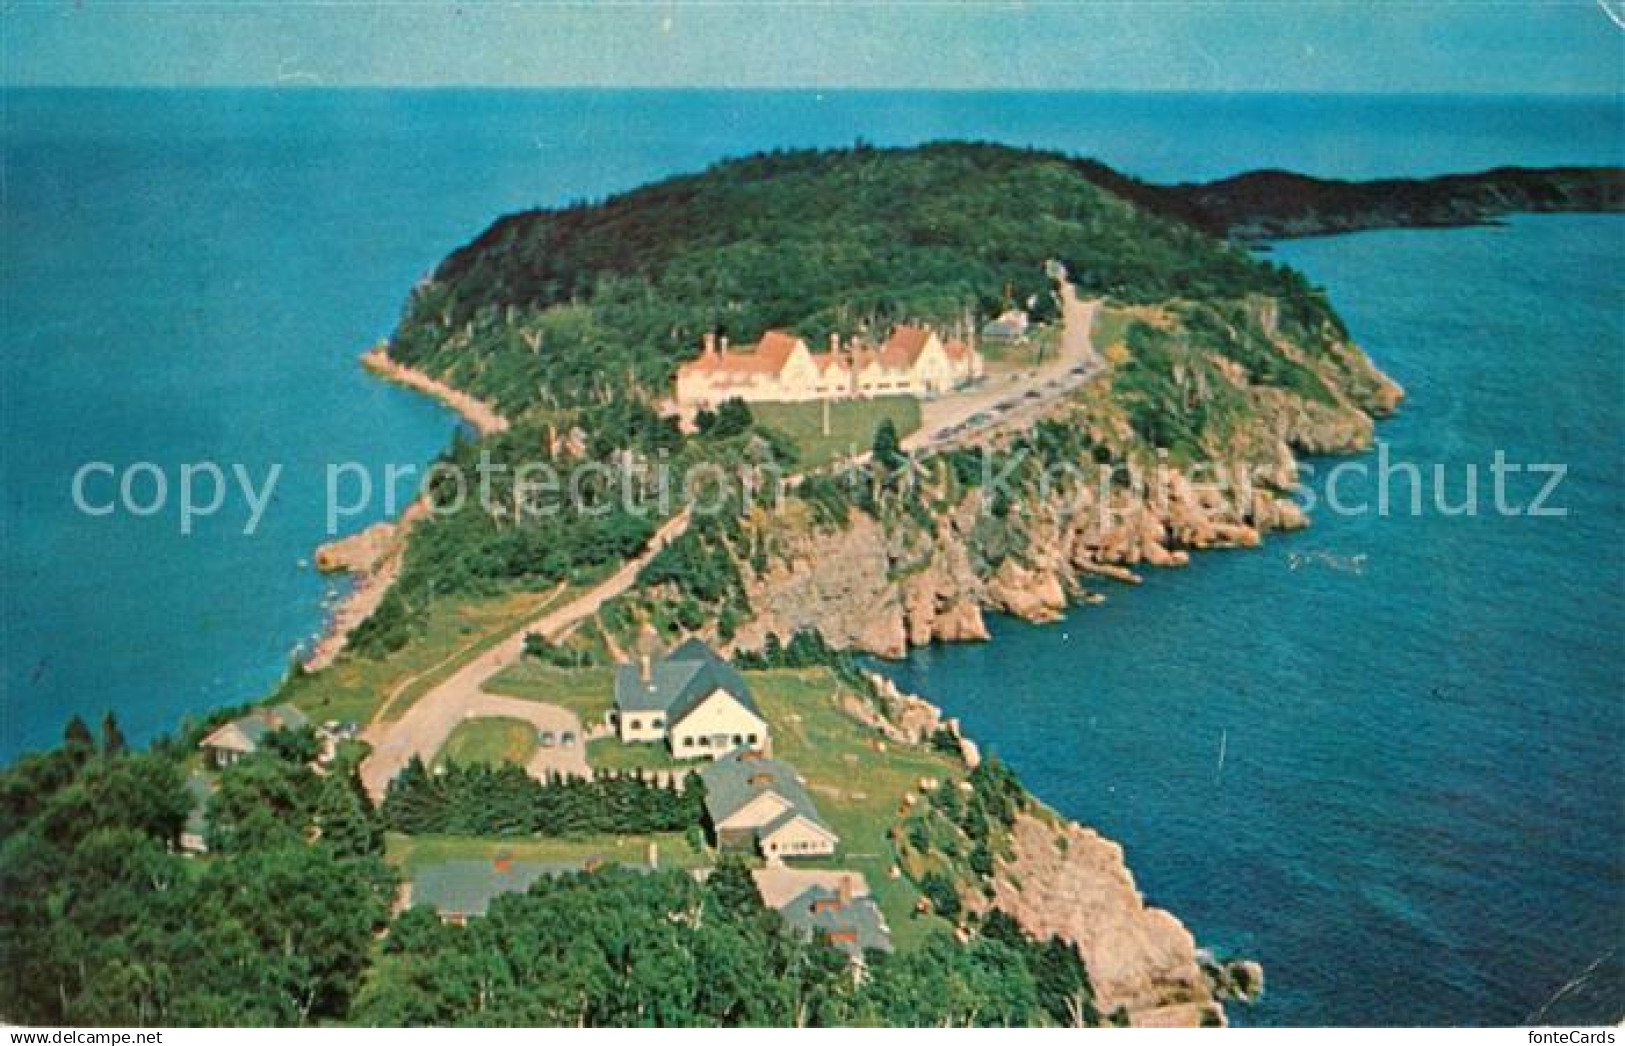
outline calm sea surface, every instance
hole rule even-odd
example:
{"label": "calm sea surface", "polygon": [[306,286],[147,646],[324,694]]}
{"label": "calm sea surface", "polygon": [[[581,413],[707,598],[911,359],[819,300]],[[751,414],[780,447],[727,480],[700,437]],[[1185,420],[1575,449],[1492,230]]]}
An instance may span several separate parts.
{"label": "calm sea surface", "polygon": [[[1624,221],[1565,217],[1517,220],[1503,229],[1378,233],[1286,245],[1278,253],[1325,285],[1361,341],[1412,393],[1403,414],[1380,430],[1396,454],[1446,463],[1452,502],[1498,447],[1514,460],[1567,462],[1563,519],[1318,518],[1314,529],[1254,552],[1210,555],[1047,629],[997,623],[997,644],[922,651],[895,672],[963,716],[1047,800],[1124,842],[1143,890],[1185,918],[1203,942],[1263,959],[1272,986],[1248,1021],[1521,1022],[1542,1009],[1553,1019],[1618,1019],[1625,994],[1625,795],[1621,427]],[[323,534],[324,468],[332,461],[423,463],[446,442],[455,421],[434,405],[365,377],[353,357],[391,327],[411,283],[500,212],[599,195],[760,147],[975,138],[1069,149],[1157,180],[1208,178],[1266,165],[1348,177],[1625,159],[1616,102],[1056,94],[222,91],[214,92],[9,92],[0,111],[0,432],[3,436],[0,758],[52,743],[67,715],[115,709],[133,736],[150,737],[185,714],[263,694],[321,619],[325,586],[305,562]],[[68,492],[80,464],[154,463],[173,485],[188,462],[240,463],[257,482],[283,468],[257,533],[245,538],[242,499],[182,536],[175,513],[94,518],[75,512]]]}

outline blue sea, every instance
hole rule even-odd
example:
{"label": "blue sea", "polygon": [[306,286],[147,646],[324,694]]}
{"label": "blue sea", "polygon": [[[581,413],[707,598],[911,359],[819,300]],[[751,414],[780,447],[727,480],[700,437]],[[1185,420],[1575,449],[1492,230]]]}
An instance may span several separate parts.
{"label": "blue sea", "polygon": [[[1567,463],[1559,518],[1335,517],[1255,551],[1209,554],[1046,628],[997,621],[995,644],[923,650],[892,671],[957,713],[1050,803],[1123,841],[1142,890],[1185,920],[1204,944],[1264,961],[1271,985],[1263,1003],[1236,1016],[1251,1023],[1506,1023],[1619,1019],[1625,999],[1625,694],[1622,428],[1625,218],[1544,216],[1487,229],[1386,232],[1283,244],[1274,254],[1324,284],[1360,342],[1411,392],[1401,415],[1380,428],[1395,457],[1445,463],[1458,501],[1467,464],[1487,470],[1497,447],[1515,461]],[[973,138],[1068,149],[1153,180],[1203,179],[1269,166],[1339,177],[1430,174],[1504,164],[1625,163],[1625,127],[1617,100],[876,92],[8,91],[0,108],[0,428],[3,432],[0,760],[53,742],[67,716],[114,709],[133,737],[150,738],[189,714],[263,695],[322,621],[328,586],[307,563],[326,530],[323,471],[332,462],[425,464],[448,439],[456,421],[437,406],[365,376],[354,357],[391,328],[411,283],[501,212],[602,195],[757,148]],[[142,499],[190,463],[240,464],[257,484],[280,464],[274,496],[251,537],[241,497],[182,535],[177,514],[85,516],[70,499],[77,468],[151,462],[133,490]]]}

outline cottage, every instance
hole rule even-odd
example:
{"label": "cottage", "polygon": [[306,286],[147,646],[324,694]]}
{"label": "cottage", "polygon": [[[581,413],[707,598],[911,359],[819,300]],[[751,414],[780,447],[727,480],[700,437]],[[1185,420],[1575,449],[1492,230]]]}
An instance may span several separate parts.
{"label": "cottage", "polygon": [[756,345],[732,351],[724,338],[719,346],[714,335],[706,334],[699,358],[678,368],[676,398],[682,406],[713,407],[734,397],[749,402],[798,402],[893,395],[936,396],[983,376],[983,362],[980,352],[958,340],[944,341],[937,333],[925,327],[906,325],[895,327],[882,345],[874,346],[832,334],[826,352],[814,353],[803,340],[783,331],[768,331]]}
{"label": "cottage", "polygon": [[740,673],[699,639],[689,639],[663,658],[641,657],[636,665],[624,664],[617,667],[610,721],[622,743],[665,743],[673,755],[683,758],[719,758],[736,749],[765,747],[769,742],[769,729]]}
{"label": "cottage", "polygon": [[308,725],[308,718],[294,706],[284,704],[258,710],[224,725],[205,737],[199,745],[210,765],[216,768],[229,766],[245,756],[257,752],[266,735],[280,729],[300,729]]}
{"label": "cottage", "polygon": [[835,851],[840,838],[821,821],[816,806],[791,766],[755,751],[739,751],[717,760],[701,771],[707,815],[717,847],[724,851],[759,854],[773,864],[788,858],[827,856]]}
{"label": "cottage", "polygon": [[1026,338],[1030,323],[1028,315],[1025,311],[1011,308],[982,327],[981,335],[984,341],[1011,342],[1021,341]]}
{"label": "cottage", "polygon": [[865,876],[855,871],[821,871],[779,868],[768,868],[752,873],[765,906],[780,912],[790,926],[809,937],[821,933],[835,946],[860,963],[865,952],[872,950],[890,951],[892,946],[884,916],[872,898]]}

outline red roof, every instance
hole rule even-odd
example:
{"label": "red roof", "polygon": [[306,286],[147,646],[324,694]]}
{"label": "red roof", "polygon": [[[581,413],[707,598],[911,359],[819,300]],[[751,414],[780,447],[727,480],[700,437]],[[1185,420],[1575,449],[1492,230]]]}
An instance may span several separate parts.
{"label": "red roof", "polygon": [[798,346],[804,345],[800,339],[783,331],[768,331],[757,344],[744,350],[705,354],[679,368],[680,372],[760,373],[775,374],[782,370],[785,363]]}

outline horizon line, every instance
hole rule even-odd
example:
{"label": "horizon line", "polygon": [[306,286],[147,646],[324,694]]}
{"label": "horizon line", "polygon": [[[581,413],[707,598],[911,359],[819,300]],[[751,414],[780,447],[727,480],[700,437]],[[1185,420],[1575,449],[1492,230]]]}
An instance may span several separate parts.
{"label": "horizon line", "polygon": [[186,84],[0,83],[0,91],[141,91],[145,92],[218,91],[281,91],[314,93],[356,91],[442,92],[627,92],[852,94],[866,93],[973,94],[1068,94],[1271,97],[1425,98],[1519,98],[1609,100],[1625,105],[1625,91],[1516,90],[1512,91],[1431,89],[1422,90],[1285,88],[1057,86],[777,85],[641,84],[621,85],[567,84],[446,84],[425,83],[335,84],[290,81],[285,83],[232,83]]}

